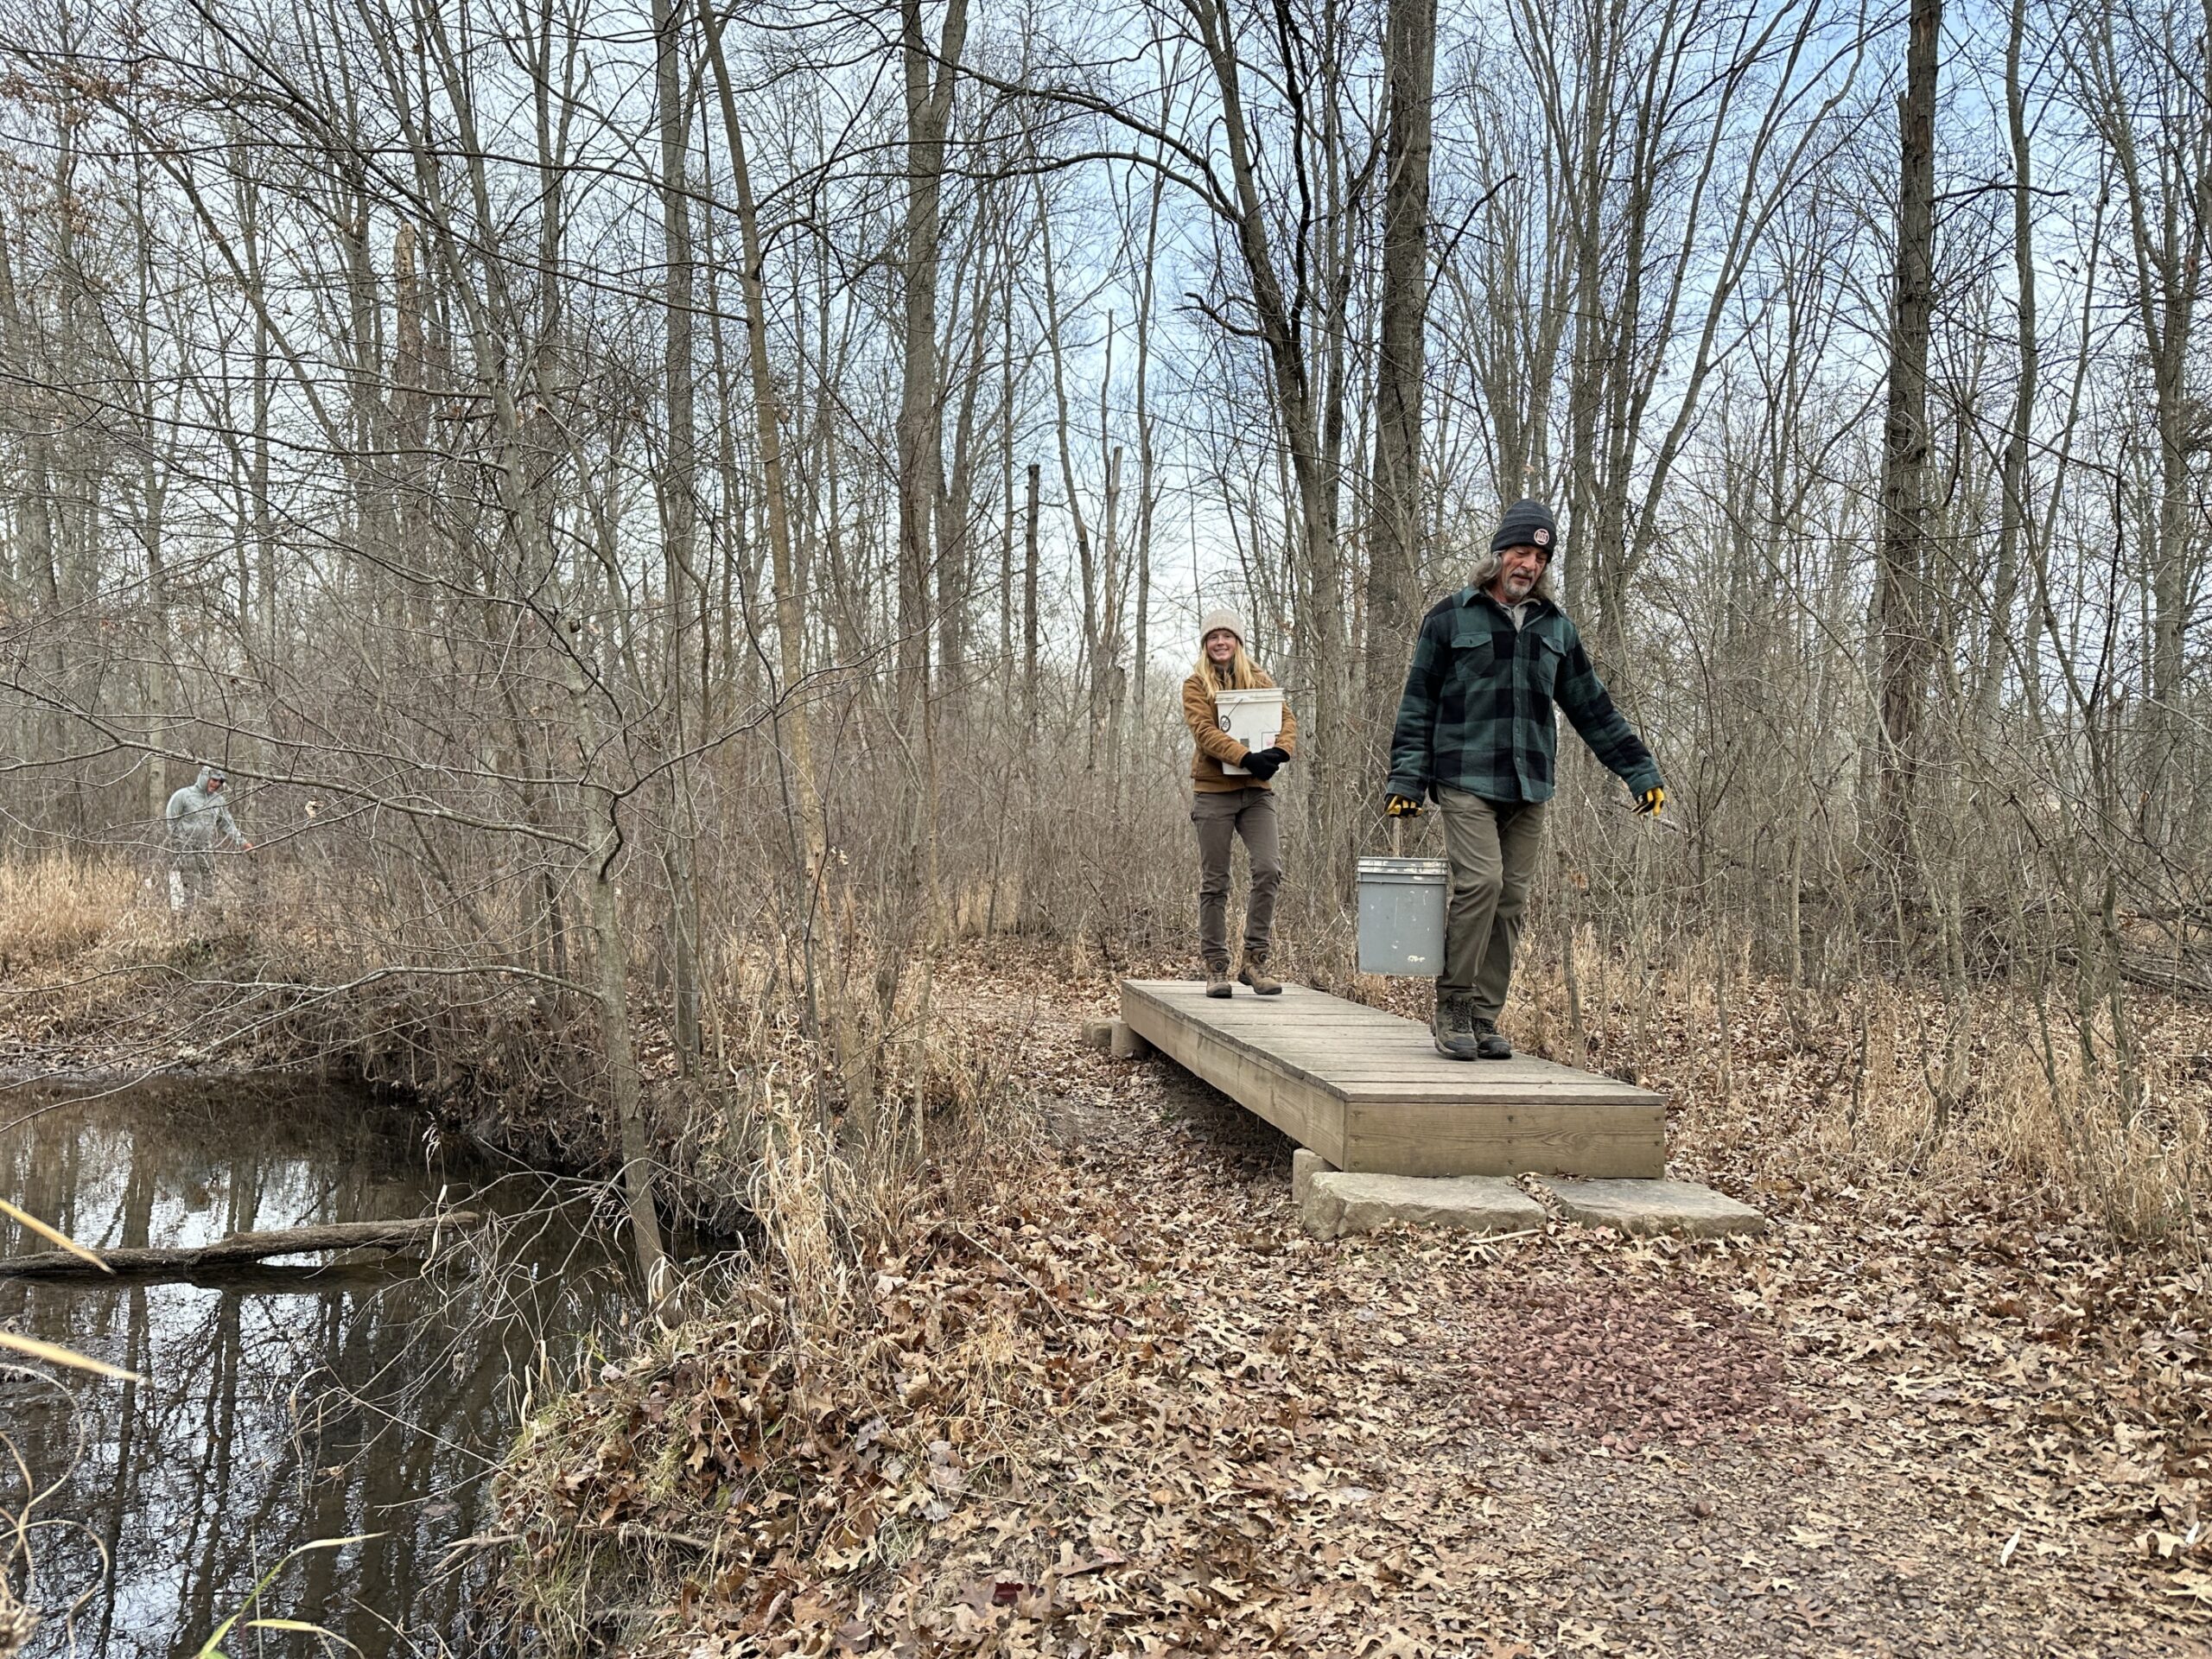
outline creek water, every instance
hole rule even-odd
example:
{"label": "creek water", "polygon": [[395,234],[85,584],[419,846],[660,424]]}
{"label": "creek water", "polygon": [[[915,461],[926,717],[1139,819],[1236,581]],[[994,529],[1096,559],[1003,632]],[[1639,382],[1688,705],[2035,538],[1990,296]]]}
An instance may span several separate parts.
{"label": "creek water", "polygon": [[[289,1549],[315,1540],[376,1535],[362,1542],[302,1554],[286,1565],[249,1614],[324,1625],[369,1657],[468,1651],[488,1633],[472,1604],[502,1550],[488,1477],[513,1438],[531,1391],[574,1380],[623,1320],[629,1291],[585,1205],[536,1175],[497,1175],[467,1151],[438,1146],[420,1115],[371,1092],[271,1079],[163,1080],[68,1100],[19,1089],[0,1092],[0,1193],[90,1247],[192,1246],[237,1231],[424,1215],[442,1198],[496,1215],[497,1225],[446,1247],[439,1261],[274,1263],[187,1282],[0,1281],[0,1325],[124,1366],[144,1380],[124,1382],[63,1372],[60,1388],[23,1368],[0,1369],[0,1429],[29,1470],[29,1486],[0,1446],[0,1532],[29,1507],[21,1549],[0,1535],[0,1565],[44,1616],[29,1649],[35,1657],[190,1656]],[[237,1634],[225,1645],[235,1656],[326,1652],[319,1637],[266,1629]],[[48,1248],[0,1220],[0,1256]]]}

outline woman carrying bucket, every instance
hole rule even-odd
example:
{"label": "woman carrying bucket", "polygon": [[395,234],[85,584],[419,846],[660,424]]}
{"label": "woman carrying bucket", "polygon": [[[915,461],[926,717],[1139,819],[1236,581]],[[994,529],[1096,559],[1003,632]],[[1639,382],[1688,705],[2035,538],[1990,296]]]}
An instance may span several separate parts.
{"label": "woman carrying bucket", "polygon": [[[1224,607],[1210,611],[1200,620],[1201,654],[1182,691],[1184,713],[1196,743],[1191,770],[1193,792],[1192,818],[1200,853],[1199,932],[1207,996],[1225,998],[1232,995],[1227,930],[1232,842],[1240,834],[1245,842],[1251,874],[1239,981],[1261,996],[1280,995],[1282,984],[1265,973],[1274,901],[1281,874],[1278,825],[1269,779],[1291,759],[1296,739],[1296,721],[1269,677],[1253,662],[1245,647],[1245,625],[1237,612]],[[1268,741],[1249,743],[1228,728],[1257,715],[1263,728],[1247,734]]]}

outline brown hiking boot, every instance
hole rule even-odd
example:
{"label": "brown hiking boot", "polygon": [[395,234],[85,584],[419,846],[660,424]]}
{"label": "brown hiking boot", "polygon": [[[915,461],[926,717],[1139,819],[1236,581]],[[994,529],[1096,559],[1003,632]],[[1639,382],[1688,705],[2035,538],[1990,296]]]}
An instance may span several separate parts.
{"label": "brown hiking boot", "polygon": [[1477,1044],[1473,1024],[1473,999],[1471,992],[1446,990],[1440,986],[1436,993],[1434,1012],[1432,1021],[1432,1035],[1438,1052],[1450,1058],[1470,1061],[1477,1058]]}
{"label": "brown hiking boot", "polygon": [[1513,1056],[1513,1049],[1509,1040],[1498,1030],[1494,1021],[1476,1016],[1472,1020],[1477,1057],[1487,1060],[1510,1059]]}
{"label": "brown hiking boot", "polygon": [[1261,959],[1247,956],[1237,976],[1238,982],[1247,986],[1256,995],[1263,996],[1279,995],[1283,988],[1281,982],[1268,976]]}
{"label": "brown hiking boot", "polygon": [[1229,998],[1232,994],[1232,982],[1224,966],[1208,965],[1205,970],[1206,995],[1211,998]]}

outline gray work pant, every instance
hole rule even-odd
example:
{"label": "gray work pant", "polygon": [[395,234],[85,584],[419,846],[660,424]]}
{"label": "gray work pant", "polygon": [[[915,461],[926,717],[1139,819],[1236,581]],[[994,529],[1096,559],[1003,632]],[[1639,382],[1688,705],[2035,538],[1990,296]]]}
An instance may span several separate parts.
{"label": "gray work pant", "polygon": [[1240,834],[1245,842],[1250,869],[1250,888],[1243,938],[1244,957],[1254,963],[1265,962],[1270,941],[1274,906],[1281,875],[1278,819],[1272,792],[1263,788],[1249,786],[1227,791],[1194,791],[1192,814],[1200,852],[1199,928],[1201,957],[1208,969],[1228,970],[1227,912],[1233,841]]}
{"label": "gray work pant", "polygon": [[214,897],[216,874],[213,855],[207,851],[181,850],[174,852],[169,880],[169,895],[172,909],[179,912],[207,905]]}
{"label": "gray work pant", "polygon": [[1443,821],[1450,877],[1443,972],[1438,980],[1439,990],[1474,993],[1476,1017],[1496,1022],[1501,1015],[1510,987],[1516,950],[1541,847],[1545,807],[1543,803],[1495,803],[1450,787],[1437,791]]}

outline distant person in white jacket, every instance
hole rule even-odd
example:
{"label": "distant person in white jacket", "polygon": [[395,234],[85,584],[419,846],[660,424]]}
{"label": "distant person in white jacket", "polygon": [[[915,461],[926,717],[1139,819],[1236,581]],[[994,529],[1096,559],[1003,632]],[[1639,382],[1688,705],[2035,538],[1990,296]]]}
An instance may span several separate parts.
{"label": "distant person in white jacket", "polygon": [[167,804],[166,818],[172,862],[169,880],[171,908],[181,912],[209,900],[213,896],[215,869],[213,854],[226,843],[251,852],[252,845],[242,834],[223,796],[228,780],[221,766],[202,766],[194,784],[175,791]]}

